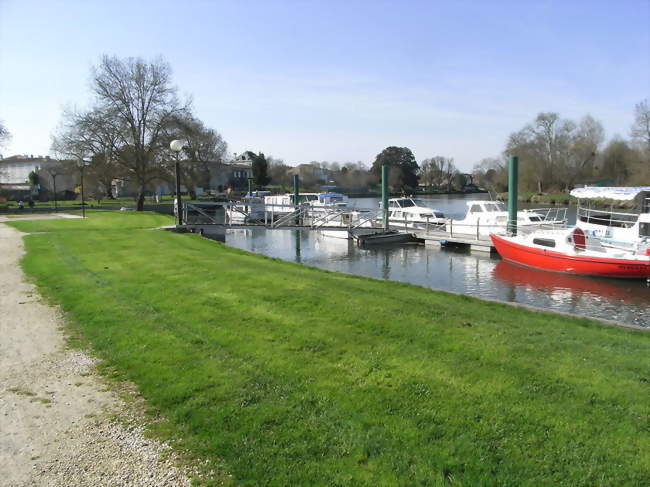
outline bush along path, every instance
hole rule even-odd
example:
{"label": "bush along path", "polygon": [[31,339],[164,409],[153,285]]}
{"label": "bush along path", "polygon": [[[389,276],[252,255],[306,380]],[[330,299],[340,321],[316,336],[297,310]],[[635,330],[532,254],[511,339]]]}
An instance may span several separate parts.
{"label": "bush along path", "polygon": [[153,214],[94,213],[86,220],[13,223],[24,232],[38,232],[25,238],[28,253],[22,264],[45,294],[64,308],[71,329],[85,339],[116,378],[134,382],[152,412],[166,419],[151,425],[152,432],[203,463],[215,474],[204,476],[203,484],[274,485],[499,485],[634,486],[650,484],[650,334],[606,326],[590,320],[543,313],[407,285],[327,272],[240,251],[196,236],[143,229],[162,225]]}

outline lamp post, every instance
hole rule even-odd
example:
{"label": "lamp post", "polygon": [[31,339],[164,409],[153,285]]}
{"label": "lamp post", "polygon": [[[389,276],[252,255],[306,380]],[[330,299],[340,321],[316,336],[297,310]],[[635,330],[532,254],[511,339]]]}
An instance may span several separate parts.
{"label": "lamp post", "polygon": [[56,192],[56,177],[60,174],[56,173],[52,173],[51,176],[53,180],[54,199],[55,207],[55,211],[58,211],[57,197]]}
{"label": "lamp post", "polygon": [[82,218],[85,218],[85,211],[84,190],[84,171],[86,164],[82,159],[80,163],[81,185],[81,198],[82,214]]}
{"label": "lamp post", "polygon": [[173,140],[170,144],[170,149],[174,152],[176,157],[175,166],[176,192],[176,201],[175,205],[177,216],[177,222],[179,226],[182,225],[182,219],[180,185],[180,172],[179,155],[180,151],[184,148],[185,144],[184,140]]}

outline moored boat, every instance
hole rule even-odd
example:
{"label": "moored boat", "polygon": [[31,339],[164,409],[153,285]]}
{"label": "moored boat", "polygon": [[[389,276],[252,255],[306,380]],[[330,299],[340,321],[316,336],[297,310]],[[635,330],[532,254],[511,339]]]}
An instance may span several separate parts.
{"label": "moored boat", "polygon": [[398,228],[405,229],[422,229],[428,226],[444,226],[446,220],[444,214],[440,211],[428,207],[420,200],[408,197],[392,198],[388,200],[389,220],[389,224]]}
{"label": "moored boat", "polygon": [[577,227],[536,231],[526,234],[514,236],[507,236],[492,234],[490,236],[497,251],[504,260],[527,266],[550,271],[581,275],[621,278],[650,278],[650,246],[640,247],[633,251],[628,249],[604,246],[600,240],[590,236]]}
{"label": "moored boat", "polygon": [[[639,187],[585,187],[573,189],[570,194],[578,199],[576,225],[586,233],[600,240],[605,244],[633,248],[650,240],[650,186],[643,186]],[[611,201],[624,202],[633,207],[632,211],[613,211]]]}
{"label": "moored boat", "polygon": [[[459,234],[463,233],[481,236],[487,236],[494,233],[499,234],[506,234],[509,215],[508,211],[504,203],[499,201],[479,200],[467,201],[467,209],[465,217],[461,220],[450,220],[447,230]],[[517,227],[525,232],[541,228],[547,228],[565,223],[565,209],[526,209],[517,211]]]}

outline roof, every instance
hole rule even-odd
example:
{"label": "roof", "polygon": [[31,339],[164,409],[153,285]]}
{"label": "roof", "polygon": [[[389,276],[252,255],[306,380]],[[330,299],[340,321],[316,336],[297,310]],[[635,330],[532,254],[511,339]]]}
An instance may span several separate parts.
{"label": "roof", "polygon": [[624,187],[592,187],[575,188],[570,193],[571,196],[581,199],[595,199],[599,198],[625,201],[635,199],[638,194],[642,192],[650,192],[650,186]]}

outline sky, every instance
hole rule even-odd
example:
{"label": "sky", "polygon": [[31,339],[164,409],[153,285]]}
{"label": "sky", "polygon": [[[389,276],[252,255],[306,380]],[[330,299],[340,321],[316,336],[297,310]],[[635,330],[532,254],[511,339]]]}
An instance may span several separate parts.
{"label": "sky", "polygon": [[47,155],[64,107],[86,108],[91,105],[90,72],[104,54],[121,57],[162,58],[172,66],[173,80],[182,96],[192,97],[195,114],[223,136],[233,154],[251,150],[284,159],[289,166],[311,161],[363,161],[369,165],[386,146],[410,147],[418,161],[438,155],[453,157],[458,168],[469,171],[481,158],[499,156],[509,135],[534,119],[539,112],[553,111],[576,121],[588,113],[602,123],[608,136],[628,137],[636,103],[650,97],[650,0],[475,1],[332,1],[188,1],[0,0],[0,118],[14,137],[1,154]]}

